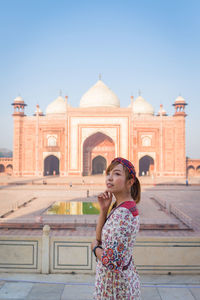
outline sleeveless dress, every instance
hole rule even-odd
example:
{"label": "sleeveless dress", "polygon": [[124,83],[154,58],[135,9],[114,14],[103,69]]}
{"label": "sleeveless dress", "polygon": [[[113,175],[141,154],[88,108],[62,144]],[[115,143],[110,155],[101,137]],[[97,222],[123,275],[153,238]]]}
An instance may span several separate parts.
{"label": "sleeveless dress", "polygon": [[97,300],[140,300],[140,282],[138,274],[136,270],[132,256],[136,235],[139,230],[139,217],[135,202],[133,201],[126,201],[111,211],[102,229],[102,246],[103,250],[102,261],[98,261],[96,269],[96,275],[94,299]]}

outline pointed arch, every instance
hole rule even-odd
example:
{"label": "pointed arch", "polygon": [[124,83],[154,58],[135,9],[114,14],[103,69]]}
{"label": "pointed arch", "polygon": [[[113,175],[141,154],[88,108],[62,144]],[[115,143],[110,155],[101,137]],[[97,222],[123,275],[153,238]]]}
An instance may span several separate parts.
{"label": "pointed arch", "polygon": [[44,160],[44,176],[53,175],[59,175],[59,160],[56,156],[52,155],[47,156]]}
{"label": "pointed arch", "polygon": [[[83,175],[91,175],[93,172],[92,166],[92,162],[95,157],[100,156],[104,158],[107,163],[108,161],[108,163],[114,158],[115,154],[115,145],[113,140],[107,135],[101,132],[97,132],[86,138],[86,139],[83,144]],[[103,161],[102,158],[101,161]]]}
{"label": "pointed arch", "polygon": [[147,155],[143,156],[139,161],[139,176],[148,175],[150,175],[154,170],[154,160],[151,156]]}
{"label": "pointed arch", "polygon": [[107,165],[106,159],[103,156],[100,155],[96,156],[94,159],[93,157],[92,164],[92,174],[103,174],[106,169]]}

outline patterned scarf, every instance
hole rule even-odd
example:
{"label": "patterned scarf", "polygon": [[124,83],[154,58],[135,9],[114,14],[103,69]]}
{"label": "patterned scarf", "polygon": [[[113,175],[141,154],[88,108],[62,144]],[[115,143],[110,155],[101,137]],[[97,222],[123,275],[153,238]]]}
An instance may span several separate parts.
{"label": "patterned scarf", "polygon": [[127,168],[130,174],[134,179],[136,178],[136,174],[135,169],[132,163],[126,159],[119,157],[115,158],[111,163],[118,162]]}

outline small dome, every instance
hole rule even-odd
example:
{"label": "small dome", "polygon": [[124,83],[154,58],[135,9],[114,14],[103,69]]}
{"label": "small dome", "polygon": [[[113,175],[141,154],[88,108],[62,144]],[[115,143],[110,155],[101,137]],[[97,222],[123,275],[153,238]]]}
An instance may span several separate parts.
{"label": "small dome", "polygon": [[175,103],[185,103],[185,99],[181,96],[179,96],[175,99]]}
{"label": "small dome", "polygon": [[147,114],[152,115],[154,114],[154,110],[152,105],[145,100],[142,96],[138,96],[140,97],[137,97],[135,101],[134,101],[132,106],[133,108],[133,113],[136,114]]}
{"label": "small dome", "polygon": [[14,102],[24,102],[23,98],[21,96],[17,96],[14,100]]}
{"label": "small dome", "polygon": [[62,114],[66,112],[66,103],[63,97],[60,96],[51,103],[47,106],[46,110],[46,114],[58,114],[62,113]]}
{"label": "small dome", "polygon": [[80,101],[80,107],[97,107],[101,106],[114,107],[120,107],[120,102],[117,96],[113,93],[111,89],[110,89],[100,80],[98,80],[96,84],[91,87],[82,97]]}

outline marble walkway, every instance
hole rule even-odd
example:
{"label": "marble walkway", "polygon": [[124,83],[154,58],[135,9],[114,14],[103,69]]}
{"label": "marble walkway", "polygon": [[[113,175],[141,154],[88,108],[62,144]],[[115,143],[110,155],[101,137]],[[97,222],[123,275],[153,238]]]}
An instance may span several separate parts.
{"label": "marble walkway", "polygon": [[[22,300],[88,300],[93,299],[92,296],[94,288],[94,276],[90,275],[76,274],[78,275],[66,274],[51,275],[31,274],[16,274],[0,273],[0,300],[7,300],[9,299]],[[142,300],[200,300],[200,275],[141,275],[142,289]]]}

